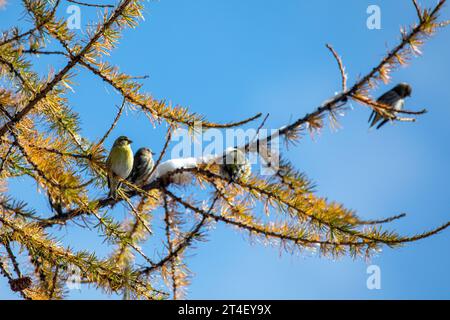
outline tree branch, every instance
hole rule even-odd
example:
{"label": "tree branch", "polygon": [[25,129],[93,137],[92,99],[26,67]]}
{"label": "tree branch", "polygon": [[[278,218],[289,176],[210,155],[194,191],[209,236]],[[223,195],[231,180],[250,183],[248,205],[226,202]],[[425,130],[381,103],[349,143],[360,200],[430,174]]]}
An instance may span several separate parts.
{"label": "tree branch", "polygon": [[7,131],[11,129],[14,125],[18,123],[33,109],[40,100],[44,99],[47,95],[68,73],[75,65],[81,61],[91,48],[100,38],[112,25],[120,16],[125,9],[133,0],[124,0],[118,8],[113,13],[110,17],[90,40],[86,46],[76,55],[72,58],[62,70],[55,75],[53,79],[44,86],[26,105],[23,109],[14,116],[12,120],[5,124],[0,129],[0,139],[4,136]]}
{"label": "tree branch", "polygon": [[91,7],[106,8],[114,8],[114,5],[110,5],[106,4],[107,5],[97,4],[93,4],[82,2],[77,1],[73,0],[66,0],[69,2],[80,5],[85,6]]}

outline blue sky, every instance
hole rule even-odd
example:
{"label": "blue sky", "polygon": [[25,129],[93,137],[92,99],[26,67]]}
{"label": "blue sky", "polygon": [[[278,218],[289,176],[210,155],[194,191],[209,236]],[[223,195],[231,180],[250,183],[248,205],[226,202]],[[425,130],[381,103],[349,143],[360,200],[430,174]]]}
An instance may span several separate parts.
{"label": "blue sky", "polygon": [[[341,1],[258,0],[162,0],[146,2],[145,21],[135,30],[127,30],[119,48],[113,51],[111,61],[130,74],[151,76],[144,83],[144,89],[156,97],[189,107],[191,111],[206,115],[212,121],[228,122],[245,118],[258,112],[271,113],[266,127],[276,128],[309,112],[340,89],[340,78],[336,63],[324,45],[330,42],[343,58],[352,84],[359,75],[368,72],[399,39],[399,28],[417,20],[410,0],[392,1],[345,0]],[[430,229],[450,219],[449,121],[450,117],[450,29],[446,28],[423,47],[424,55],[413,60],[408,68],[402,68],[393,74],[393,82],[408,81],[414,90],[407,107],[418,110],[425,107],[430,111],[414,124],[404,123],[389,125],[379,131],[368,131],[369,110],[355,103],[341,120],[342,127],[336,131],[325,129],[313,139],[307,136],[286,154],[294,164],[316,182],[319,194],[355,210],[364,218],[371,219],[406,212],[409,216],[389,226],[402,233],[410,234]],[[395,250],[386,248],[369,262],[347,258],[334,260],[306,255],[291,256],[278,250],[250,243],[243,233],[218,224],[209,234],[208,242],[198,244],[195,251],[190,251],[188,265],[194,273],[187,297],[191,299],[242,298],[297,299],[371,299],[450,298],[450,276],[449,231]],[[81,115],[83,132],[89,139],[98,139],[108,127],[114,116],[113,107],[121,102],[120,97],[98,79],[80,70],[75,94],[69,96],[73,108]],[[130,113],[122,120],[106,145],[111,146],[114,137],[125,133],[133,139],[136,147],[146,145],[158,152],[162,149],[165,127],[153,129],[143,115]],[[101,256],[105,252],[100,240],[75,225],[54,231],[64,244],[94,250]],[[10,193],[46,212],[50,210],[42,195],[34,196],[36,186],[25,179],[10,183]],[[17,23],[23,12],[18,0],[10,0],[6,10],[0,11],[0,30]],[[381,30],[370,30],[366,27],[367,7],[375,3],[381,7]],[[366,269],[373,263],[381,268],[381,290],[368,290]],[[105,298],[100,292],[84,287],[80,291],[70,291],[70,298]],[[64,59],[42,57],[39,72],[60,67]],[[0,298],[13,298],[4,279],[0,279]],[[83,25],[95,16],[95,10],[82,8]],[[443,19],[450,19],[450,6],[443,9]],[[123,218],[124,210],[118,208],[114,214]],[[388,87],[382,86],[374,95],[378,95]],[[433,6],[437,1],[420,1]],[[98,190],[99,197],[106,191]]]}

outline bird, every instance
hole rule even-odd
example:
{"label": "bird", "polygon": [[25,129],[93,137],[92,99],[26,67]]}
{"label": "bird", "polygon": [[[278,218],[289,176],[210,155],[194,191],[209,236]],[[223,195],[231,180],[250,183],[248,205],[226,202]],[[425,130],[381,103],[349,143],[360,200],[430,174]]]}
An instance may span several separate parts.
{"label": "bird", "polygon": [[[412,89],[410,85],[406,83],[400,83],[390,90],[388,91],[378,98],[377,102],[384,105],[392,107],[394,111],[393,112],[394,116],[397,113],[396,110],[398,111],[402,110],[405,102],[405,97],[410,97],[412,93]],[[387,123],[390,119],[373,110],[369,120],[371,128],[376,125],[379,121],[383,119],[383,120],[377,127],[378,130]]]}
{"label": "bird", "polygon": [[132,140],[125,136],[121,136],[115,140],[115,141],[106,162],[108,171],[108,186],[110,191],[108,196],[111,198],[116,199],[117,195],[117,191],[121,184],[120,179],[127,179],[130,174],[132,170],[134,161],[133,154],[131,147]]}
{"label": "bird", "polygon": [[134,154],[134,159],[132,171],[127,180],[131,183],[138,187],[142,187],[149,179],[151,174],[154,167],[154,162],[153,157],[154,153],[148,148],[141,148]]}
{"label": "bird", "polygon": [[244,154],[241,150],[234,148],[227,150],[223,156],[223,162],[221,166],[221,175],[232,182],[236,181],[240,179],[248,177],[251,173],[251,166]]}

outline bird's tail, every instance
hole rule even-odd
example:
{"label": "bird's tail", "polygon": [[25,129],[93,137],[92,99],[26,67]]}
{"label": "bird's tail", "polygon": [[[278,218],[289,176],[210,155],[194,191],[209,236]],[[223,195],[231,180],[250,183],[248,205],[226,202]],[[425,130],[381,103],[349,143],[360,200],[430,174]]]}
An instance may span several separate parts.
{"label": "bird's tail", "polygon": [[376,129],[378,130],[386,124],[389,120],[390,119],[384,119],[377,127]]}
{"label": "bird's tail", "polygon": [[368,123],[370,123],[372,121],[376,114],[377,113],[373,110],[369,118]]}
{"label": "bird's tail", "polygon": [[117,197],[117,191],[120,186],[120,182],[117,178],[112,176],[113,175],[109,175],[108,178],[109,193],[108,197],[114,199],[118,198]]}
{"label": "bird's tail", "polygon": [[[378,113],[375,111],[373,111],[370,117],[368,122],[371,122],[370,128],[374,127],[383,117]],[[379,130],[379,127],[378,128]]]}

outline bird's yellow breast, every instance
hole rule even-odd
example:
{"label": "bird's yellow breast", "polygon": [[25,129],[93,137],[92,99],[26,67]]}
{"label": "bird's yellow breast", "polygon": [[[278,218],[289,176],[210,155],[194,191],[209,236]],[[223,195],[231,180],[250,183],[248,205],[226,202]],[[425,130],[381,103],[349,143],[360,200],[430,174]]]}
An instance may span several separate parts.
{"label": "bird's yellow breast", "polygon": [[111,171],[125,180],[131,172],[133,165],[133,153],[130,146],[116,146],[112,150],[108,159],[108,165]]}

